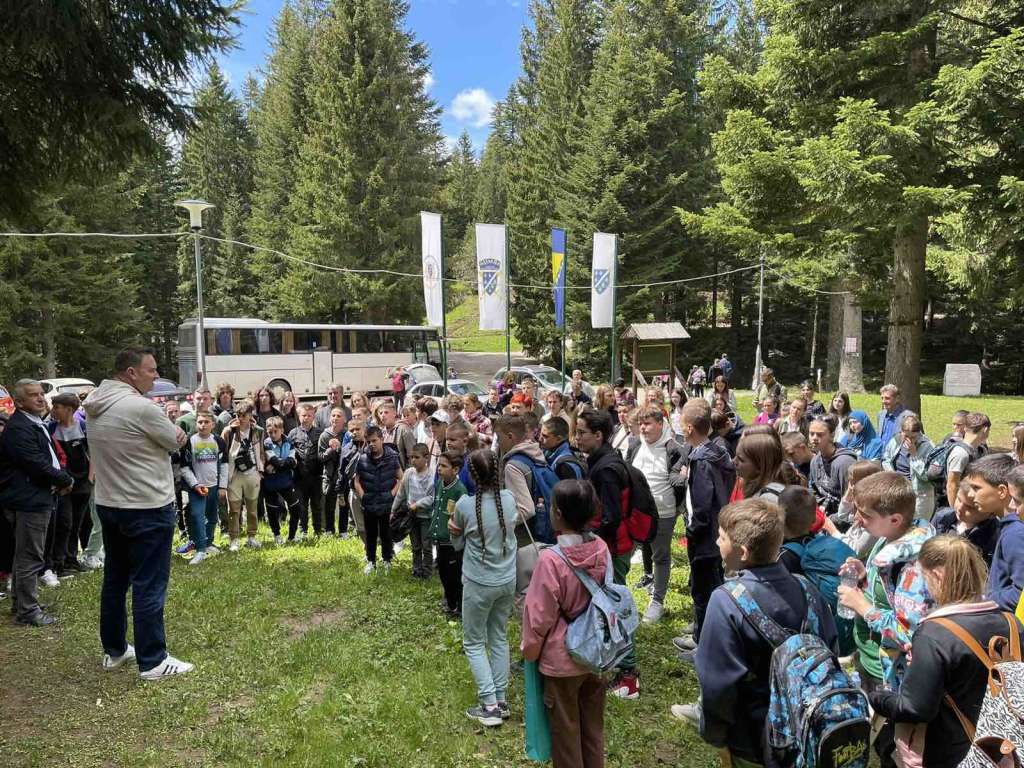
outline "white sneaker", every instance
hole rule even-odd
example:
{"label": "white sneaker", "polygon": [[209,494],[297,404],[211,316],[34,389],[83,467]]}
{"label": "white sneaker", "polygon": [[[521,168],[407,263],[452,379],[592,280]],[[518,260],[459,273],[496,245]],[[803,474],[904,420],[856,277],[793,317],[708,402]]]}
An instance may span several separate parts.
{"label": "white sneaker", "polygon": [[195,565],[200,563],[207,559],[207,553],[203,551],[198,551],[189,561],[189,565]]}
{"label": "white sneaker", "polygon": [[118,669],[126,663],[135,659],[136,655],[134,647],[130,644],[128,644],[124,653],[120,656],[112,656],[108,654],[104,655],[102,663],[103,669],[107,671],[112,671]]}
{"label": "white sneaker", "polygon": [[405,542],[399,542],[393,545],[393,550],[396,555],[401,552],[405,545]]}
{"label": "white sneaker", "polygon": [[103,561],[95,556],[86,556],[79,561],[83,567],[89,570],[99,570],[103,568]]}
{"label": "white sneaker", "polygon": [[294,540],[296,542],[300,542],[304,541],[306,536],[304,532],[300,530],[296,534]]}
{"label": "white sneaker", "polygon": [[659,622],[662,618],[664,614],[664,608],[663,604],[652,600],[648,606],[643,616],[643,622],[647,624],[654,624]]}
{"label": "white sneaker", "polygon": [[211,544],[206,547],[205,552],[207,556],[215,555],[221,553],[221,549],[214,545]]}
{"label": "white sneaker", "polygon": [[370,575],[374,573],[375,569],[375,563],[371,562],[367,562],[363,570],[364,575]]}
{"label": "white sneaker", "polygon": [[643,564],[643,555],[642,548],[638,547],[631,557],[630,563],[632,565]]}
{"label": "white sneaker", "polygon": [[160,680],[165,678],[190,672],[194,669],[194,665],[177,659],[169,655],[155,667],[149,670],[140,673],[140,677],[144,680],[151,681]]}
{"label": "white sneaker", "polygon": [[250,536],[247,540],[246,545],[247,547],[257,549],[262,546],[261,542],[254,537]]}
{"label": "white sneaker", "polygon": [[238,552],[240,548],[240,540],[236,538],[230,540],[229,551],[232,552]]}
{"label": "white sneaker", "polygon": [[48,587],[56,587],[60,586],[60,582],[53,570],[47,569],[40,578],[41,583]]}
{"label": "white sneaker", "polygon": [[389,575],[391,570],[391,561],[384,561],[382,567],[384,575]]}
{"label": "white sneaker", "polygon": [[282,536],[281,535],[277,535],[275,536],[274,537],[274,542],[275,546],[281,546],[284,544],[284,540]]}
{"label": "white sneaker", "polygon": [[701,719],[701,704],[699,702],[692,704],[675,704],[671,706],[670,710],[673,717],[699,728]]}

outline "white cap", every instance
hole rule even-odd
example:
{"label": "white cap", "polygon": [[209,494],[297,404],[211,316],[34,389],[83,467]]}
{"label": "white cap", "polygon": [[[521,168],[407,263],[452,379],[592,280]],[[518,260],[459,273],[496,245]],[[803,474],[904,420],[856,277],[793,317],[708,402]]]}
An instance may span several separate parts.
{"label": "white cap", "polygon": [[431,420],[437,421],[446,424],[450,424],[451,421],[450,416],[446,410],[439,408],[430,417]]}

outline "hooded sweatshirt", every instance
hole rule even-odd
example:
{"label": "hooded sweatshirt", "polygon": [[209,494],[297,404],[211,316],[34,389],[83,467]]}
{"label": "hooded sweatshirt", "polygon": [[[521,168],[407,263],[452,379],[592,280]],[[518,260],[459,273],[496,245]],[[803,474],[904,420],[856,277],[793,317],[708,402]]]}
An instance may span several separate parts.
{"label": "hooded sweatshirt", "polygon": [[[525,660],[538,660],[541,674],[551,677],[571,677],[587,674],[588,670],[580,666],[569,657],[565,644],[569,616],[576,618],[590,603],[590,594],[573,571],[557,553],[547,548],[541,550],[525,599],[522,627],[521,649]],[[608,548],[604,541],[596,535],[563,534],[558,537],[559,546],[573,566],[586,572],[599,584],[604,582],[608,561]]]}
{"label": "hooded sweatshirt", "polygon": [[891,690],[895,688],[904,669],[913,634],[920,622],[932,609],[933,603],[917,559],[922,545],[935,535],[935,530],[926,520],[917,519],[900,538],[892,541],[881,539],[876,543],[866,562],[867,567],[865,595],[873,604],[864,616],[855,618],[854,634],[861,662],[867,672],[876,678],[883,679]]}
{"label": "hooded sweatshirt", "polygon": [[[511,492],[514,497],[520,522],[528,521],[534,517],[536,510],[531,463],[547,464],[540,445],[529,438],[515,445],[502,459],[503,467],[502,475],[505,488]],[[519,546],[525,546],[530,543],[529,533],[520,525],[516,525]],[[526,457],[517,459],[513,460],[515,456]]]}
{"label": "hooded sweatshirt", "polygon": [[144,397],[131,385],[115,379],[106,379],[91,393],[84,406],[88,417],[90,450],[95,470],[95,500],[98,505],[131,509],[154,509],[173,503],[175,494],[170,455],[178,450],[176,426],[168,420],[159,406]]}
{"label": "hooded sweatshirt", "polygon": [[[855,452],[837,445],[832,456],[827,458],[820,452],[815,454],[811,462],[808,482],[818,504],[828,516],[833,516],[840,512],[840,504],[846,492],[848,481],[847,473],[850,466],[857,461]],[[840,515],[838,521],[852,523],[852,515],[848,519]]]}
{"label": "hooded sweatshirt", "polygon": [[719,512],[728,502],[736,477],[734,465],[727,451],[715,443],[708,441],[692,449],[689,456],[688,498],[687,543],[688,555],[691,561],[704,557],[721,558],[717,544]]}

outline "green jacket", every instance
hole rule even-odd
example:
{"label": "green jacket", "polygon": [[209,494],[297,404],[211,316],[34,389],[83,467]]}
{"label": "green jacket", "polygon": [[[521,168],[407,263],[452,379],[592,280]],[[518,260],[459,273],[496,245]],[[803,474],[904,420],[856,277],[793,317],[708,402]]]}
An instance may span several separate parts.
{"label": "green jacket", "polygon": [[449,501],[455,502],[467,493],[465,486],[457,478],[449,487],[444,485],[439,475],[435,482],[434,506],[431,517],[430,528],[430,535],[435,542],[441,544],[450,544],[451,540],[448,529],[448,505]]}

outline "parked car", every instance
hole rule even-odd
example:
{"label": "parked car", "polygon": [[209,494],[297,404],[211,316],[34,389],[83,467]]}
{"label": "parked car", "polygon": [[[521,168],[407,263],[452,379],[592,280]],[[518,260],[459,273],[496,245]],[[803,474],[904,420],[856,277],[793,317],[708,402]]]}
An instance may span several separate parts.
{"label": "parked car", "polygon": [[40,381],[48,405],[52,407],[52,398],[55,394],[68,392],[77,395],[84,391],[91,391],[97,387],[92,381],[82,378],[57,378],[53,379],[45,379]]}
{"label": "parked car", "polygon": [[[434,400],[440,405],[445,393],[443,380],[430,381],[414,385],[408,390],[404,401],[404,405],[413,405],[417,398],[428,397]],[[463,396],[471,393],[476,395],[483,401],[487,396],[487,392],[484,388],[472,381],[463,379],[448,379],[448,393]]]}
{"label": "parked car", "polygon": [[0,384],[0,413],[10,416],[14,412],[15,408],[14,400],[5,388]]}
{"label": "parked car", "polygon": [[407,388],[413,385],[426,382],[441,381],[442,377],[438,369],[433,365],[426,363],[415,363],[410,365],[404,366],[404,370],[409,376]]}
{"label": "parked car", "polygon": [[153,387],[145,396],[158,404],[162,404],[169,400],[173,400],[183,403],[190,403],[192,393],[191,390],[181,386],[176,382],[172,380],[164,378],[157,378],[154,383]]}
{"label": "parked car", "polygon": [[[561,373],[552,367],[544,365],[524,365],[522,366],[514,366],[509,369],[503,368],[499,369],[491,380],[490,385],[495,386],[504,379],[507,371],[511,371],[516,385],[521,385],[527,378],[531,379],[536,383],[538,395],[542,397],[545,392],[550,390],[561,391],[567,395],[571,390],[571,376],[567,373],[563,382]],[[583,390],[589,397],[593,398],[595,390],[588,382],[584,381],[582,385]]]}

